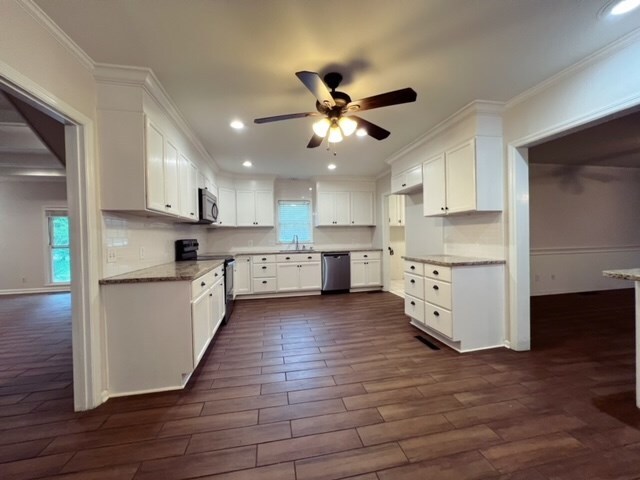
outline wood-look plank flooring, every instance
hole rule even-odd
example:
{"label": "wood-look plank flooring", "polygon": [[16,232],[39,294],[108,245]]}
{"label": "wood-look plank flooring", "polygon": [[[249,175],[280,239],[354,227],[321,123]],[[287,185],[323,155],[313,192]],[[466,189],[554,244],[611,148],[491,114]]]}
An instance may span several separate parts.
{"label": "wood-look plank flooring", "polygon": [[532,352],[518,352],[502,349],[460,355],[445,347],[434,351],[414,338],[419,332],[408,325],[401,298],[388,293],[375,293],[238,301],[231,322],[222,329],[185,390],[111,400],[90,412],[73,413],[69,300],[68,294],[0,297],[0,478],[4,480],[37,478],[98,480],[185,479],[268,480],[351,479],[368,480],[440,479],[640,479],[640,414],[634,404],[634,299],[632,290],[532,298]]}

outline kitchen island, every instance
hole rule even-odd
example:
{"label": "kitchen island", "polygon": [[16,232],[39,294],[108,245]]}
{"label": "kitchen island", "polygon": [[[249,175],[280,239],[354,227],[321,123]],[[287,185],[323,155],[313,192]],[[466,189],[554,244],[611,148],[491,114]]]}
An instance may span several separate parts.
{"label": "kitchen island", "polygon": [[636,335],[636,406],[640,408],[640,336],[640,268],[633,268],[635,269],[613,270],[603,271],[604,276],[611,278],[624,280],[635,281],[635,293],[636,329],[635,327]]}

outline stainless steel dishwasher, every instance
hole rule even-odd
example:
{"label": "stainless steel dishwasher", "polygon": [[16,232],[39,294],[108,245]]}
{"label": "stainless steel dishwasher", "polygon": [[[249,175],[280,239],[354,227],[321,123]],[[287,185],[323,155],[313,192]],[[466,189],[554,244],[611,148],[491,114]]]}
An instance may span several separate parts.
{"label": "stainless steel dishwasher", "polygon": [[322,254],[322,292],[337,292],[344,291],[348,292],[350,287],[350,257],[349,252],[326,252]]}

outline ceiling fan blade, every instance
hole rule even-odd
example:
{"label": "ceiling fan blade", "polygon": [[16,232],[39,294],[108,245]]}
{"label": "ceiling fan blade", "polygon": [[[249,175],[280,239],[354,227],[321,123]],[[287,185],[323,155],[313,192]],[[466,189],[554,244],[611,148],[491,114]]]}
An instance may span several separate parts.
{"label": "ceiling fan blade", "polygon": [[335,101],[327,86],[316,72],[302,71],[296,73],[296,75],[306,87],[316,98],[321,105],[332,107],[336,105]]}
{"label": "ceiling fan blade", "polygon": [[383,128],[359,117],[352,115],[348,117],[355,120],[358,124],[358,128],[364,128],[367,132],[368,135],[378,140],[382,140],[386,138],[390,135],[390,132]]}
{"label": "ceiling fan blade", "polygon": [[321,145],[324,139],[325,138],[314,134],[310,140],[307,146],[307,148],[315,148]]}
{"label": "ceiling fan blade", "polygon": [[351,112],[367,110],[400,104],[413,102],[416,101],[417,94],[411,87],[389,92],[350,102],[342,110],[346,112]]}
{"label": "ceiling fan blade", "polygon": [[291,119],[308,117],[311,116],[317,116],[320,114],[317,112],[305,112],[301,113],[287,114],[281,115],[261,118],[255,119],[253,123],[259,124],[272,122]]}

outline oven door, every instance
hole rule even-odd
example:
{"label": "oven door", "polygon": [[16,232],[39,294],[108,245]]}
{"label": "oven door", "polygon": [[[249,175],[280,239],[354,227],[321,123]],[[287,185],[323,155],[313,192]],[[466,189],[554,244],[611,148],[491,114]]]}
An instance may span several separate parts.
{"label": "oven door", "polygon": [[199,189],[199,223],[216,223],[218,218],[218,212],[217,197],[205,189]]}

